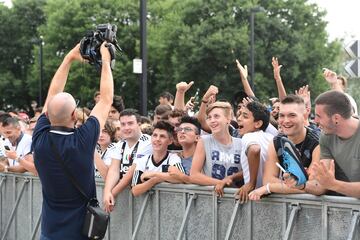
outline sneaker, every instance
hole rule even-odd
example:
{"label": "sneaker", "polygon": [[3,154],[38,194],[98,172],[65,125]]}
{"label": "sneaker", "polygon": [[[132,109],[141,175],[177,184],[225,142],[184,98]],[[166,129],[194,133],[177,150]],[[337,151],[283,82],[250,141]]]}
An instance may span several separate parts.
{"label": "sneaker", "polygon": [[282,150],[283,164],[282,164],[285,170],[296,178],[297,182],[297,186],[302,185],[308,180],[308,176],[306,171],[300,161],[300,155],[294,144],[287,138],[285,137],[281,137],[280,141]]}

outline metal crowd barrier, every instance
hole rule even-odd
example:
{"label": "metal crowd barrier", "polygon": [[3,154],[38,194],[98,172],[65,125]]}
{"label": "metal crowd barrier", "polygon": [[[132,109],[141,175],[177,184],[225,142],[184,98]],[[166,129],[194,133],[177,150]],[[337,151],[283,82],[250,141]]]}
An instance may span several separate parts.
{"label": "metal crowd barrier", "polygon": [[[224,198],[215,197],[212,187],[203,187],[195,185],[169,184],[164,183],[156,186],[149,192],[139,197],[133,197],[127,189],[117,197],[115,211],[111,213],[111,219],[108,231],[105,239],[111,240],[136,239],[164,240],[171,239],[183,240],[226,239],[260,239],[324,239],[360,239],[359,215],[360,205],[360,200],[354,198],[327,196],[318,197],[306,194],[288,195],[272,195],[257,202],[249,202],[243,205],[234,200],[235,189],[226,189]],[[42,195],[40,180],[32,175],[0,173],[0,240],[15,240],[39,239]],[[97,179],[97,191],[100,202],[102,200],[103,180]]]}

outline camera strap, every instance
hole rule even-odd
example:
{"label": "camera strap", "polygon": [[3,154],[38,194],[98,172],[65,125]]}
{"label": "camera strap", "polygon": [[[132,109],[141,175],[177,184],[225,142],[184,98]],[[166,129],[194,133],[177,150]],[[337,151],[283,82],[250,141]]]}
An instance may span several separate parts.
{"label": "camera strap", "polygon": [[59,162],[68,178],[70,181],[81,194],[84,199],[88,202],[90,201],[90,199],[85,193],[80,186],[65,164],[60,155],[60,154],[57,149],[52,140],[51,134],[48,134],[49,138],[50,145],[55,155],[55,159]]}

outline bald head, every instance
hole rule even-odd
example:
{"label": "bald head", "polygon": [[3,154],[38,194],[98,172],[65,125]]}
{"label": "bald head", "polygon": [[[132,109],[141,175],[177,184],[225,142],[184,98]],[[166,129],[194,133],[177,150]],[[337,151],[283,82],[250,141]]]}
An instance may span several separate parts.
{"label": "bald head", "polygon": [[48,116],[50,121],[52,125],[55,125],[66,126],[73,123],[74,121],[74,117],[72,116],[72,112],[73,112],[76,106],[75,100],[74,99],[71,94],[63,92],[57,94],[49,101],[48,106]]}

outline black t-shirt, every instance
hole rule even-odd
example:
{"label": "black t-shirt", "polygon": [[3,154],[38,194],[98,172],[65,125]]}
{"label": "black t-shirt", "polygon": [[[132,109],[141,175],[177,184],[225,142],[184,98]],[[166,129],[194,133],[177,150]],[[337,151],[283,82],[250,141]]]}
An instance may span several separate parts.
{"label": "black t-shirt", "polygon": [[82,189],[89,198],[96,196],[96,188],[94,174],[94,154],[95,148],[99,135],[100,129],[98,120],[92,116],[80,127],[71,131],[60,131],[50,130],[50,122],[44,114],[40,116],[33,134],[34,162],[38,172],[42,187],[43,198],[41,224],[41,233],[45,238],[52,239],[89,239],[82,235],[82,230],[86,209],[87,202],[68,178],[53,152],[48,139],[51,138],[63,161]]}
{"label": "black t-shirt", "polygon": [[[295,145],[295,146],[299,152],[300,156],[300,160],[304,167],[308,168],[310,166],[312,159],[312,155],[313,151],[319,143],[319,137],[317,133],[313,130],[307,127],[306,128],[306,135],[304,140],[300,143]],[[279,148],[281,148],[280,142],[280,138],[285,136],[286,138],[286,135],[282,134],[280,134],[273,138],[274,146],[277,153]],[[283,160],[281,155],[280,154],[279,159],[279,160],[282,165]]]}

